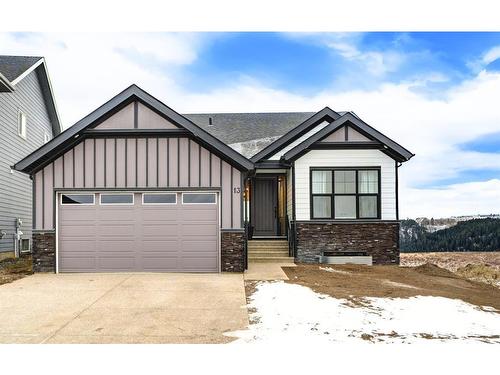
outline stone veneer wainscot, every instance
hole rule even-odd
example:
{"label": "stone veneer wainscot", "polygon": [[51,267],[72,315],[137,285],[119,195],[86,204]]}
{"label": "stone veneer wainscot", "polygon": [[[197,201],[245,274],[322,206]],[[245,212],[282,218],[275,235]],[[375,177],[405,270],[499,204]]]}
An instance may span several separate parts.
{"label": "stone veneer wainscot", "polygon": [[244,272],[245,268],[245,235],[244,231],[221,231],[221,270],[224,272]]}
{"label": "stone veneer wainscot", "polygon": [[372,256],[373,264],[380,265],[398,265],[400,260],[399,243],[399,222],[392,221],[390,222],[337,223],[331,222],[297,222],[296,226],[297,234],[297,248],[296,261],[307,263],[318,263],[318,257],[322,251],[326,251],[339,253],[353,251],[362,251]]}
{"label": "stone veneer wainscot", "polygon": [[56,265],[55,260],[55,231],[34,231],[32,237],[33,244],[32,249],[33,271],[36,272],[55,272]]}

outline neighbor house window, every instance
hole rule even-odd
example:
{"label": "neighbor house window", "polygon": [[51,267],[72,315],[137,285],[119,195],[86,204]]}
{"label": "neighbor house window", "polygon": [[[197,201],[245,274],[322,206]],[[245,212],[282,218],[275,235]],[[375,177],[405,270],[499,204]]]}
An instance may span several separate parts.
{"label": "neighbor house window", "polygon": [[325,169],[311,169],[311,219],[374,219],[380,217],[380,194],[379,190],[380,170],[373,168],[353,169],[341,168],[329,168]]}
{"label": "neighbor house window", "polygon": [[27,130],[26,127],[27,121],[26,114],[20,111],[18,113],[18,135],[24,138],[26,138],[27,134]]}

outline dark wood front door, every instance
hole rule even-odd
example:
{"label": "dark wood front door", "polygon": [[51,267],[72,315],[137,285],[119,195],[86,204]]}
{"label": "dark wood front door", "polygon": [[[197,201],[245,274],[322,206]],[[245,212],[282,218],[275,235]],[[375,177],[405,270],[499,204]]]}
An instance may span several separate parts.
{"label": "dark wood front door", "polygon": [[253,236],[275,236],[277,233],[277,177],[260,177],[254,179],[253,183],[252,210]]}

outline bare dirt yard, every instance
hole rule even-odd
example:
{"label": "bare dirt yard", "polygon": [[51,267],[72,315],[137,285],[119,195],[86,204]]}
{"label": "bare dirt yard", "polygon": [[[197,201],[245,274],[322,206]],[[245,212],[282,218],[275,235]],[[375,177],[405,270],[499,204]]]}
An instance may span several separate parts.
{"label": "bare dirt yard", "polygon": [[407,298],[415,296],[434,296],[458,299],[479,306],[490,306],[500,311],[500,290],[493,286],[483,283],[466,279],[450,271],[431,264],[426,264],[415,267],[378,266],[342,265],[329,266],[325,265],[300,265],[296,267],[282,267],[289,278],[287,282],[306,286],[317,292],[329,295],[336,298],[343,298],[359,304],[363,304],[363,298],[368,297],[397,298],[395,297]]}
{"label": "bare dirt yard", "polygon": [[0,285],[8,283],[22,278],[28,275],[33,274],[32,267],[32,262],[31,257],[24,257],[22,258],[8,258],[0,261]]}
{"label": "bare dirt yard", "polygon": [[413,267],[428,263],[434,264],[440,267],[456,273],[468,279],[487,283],[495,286],[500,287],[500,252],[433,252],[429,253],[401,253],[401,266]]}
{"label": "bare dirt yard", "polygon": [[[313,265],[299,264],[295,267],[282,267],[289,280],[263,281],[246,281],[247,306],[251,325],[247,330],[232,333],[240,342],[289,342],[297,340],[314,344],[326,342],[357,342],[415,343],[431,340],[438,342],[462,341],[500,344],[500,288],[490,284],[473,280],[444,268],[428,263],[423,258],[420,265],[414,266]],[[470,259],[454,267],[457,272],[462,268],[473,265]],[[480,259],[478,266],[485,266],[484,259]]]}

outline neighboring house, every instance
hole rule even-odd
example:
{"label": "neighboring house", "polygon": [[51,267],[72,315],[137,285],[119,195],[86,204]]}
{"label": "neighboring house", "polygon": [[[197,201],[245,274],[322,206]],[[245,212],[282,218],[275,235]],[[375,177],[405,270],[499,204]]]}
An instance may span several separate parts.
{"label": "neighboring house", "polygon": [[21,250],[29,251],[30,247],[32,224],[32,183],[27,175],[15,172],[11,168],[17,161],[31,153],[60,133],[60,124],[45,61],[42,57],[8,56],[0,56],[0,259],[13,255]]}
{"label": "neighboring house", "polygon": [[[136,86],[132,85],[57,137],[15,165],[15,169],[32,175],[35,194],[35,208],[33,257],[37,271],[75,272],[124,271],[196,271],[200,272],[243,271],[247,265],[250,250],[271,256],[284,244],[287,256],[300,262],[317,263],[320,255],[367,256],[376,264],[399,264],[398,167],[414,155],[365,123],[351,112],[339,113],[327,108],[315,113],[181,115]],[[245,145],[259,139],[258,151],[249,159],[227,145],[232,144],[249,153]]]}

